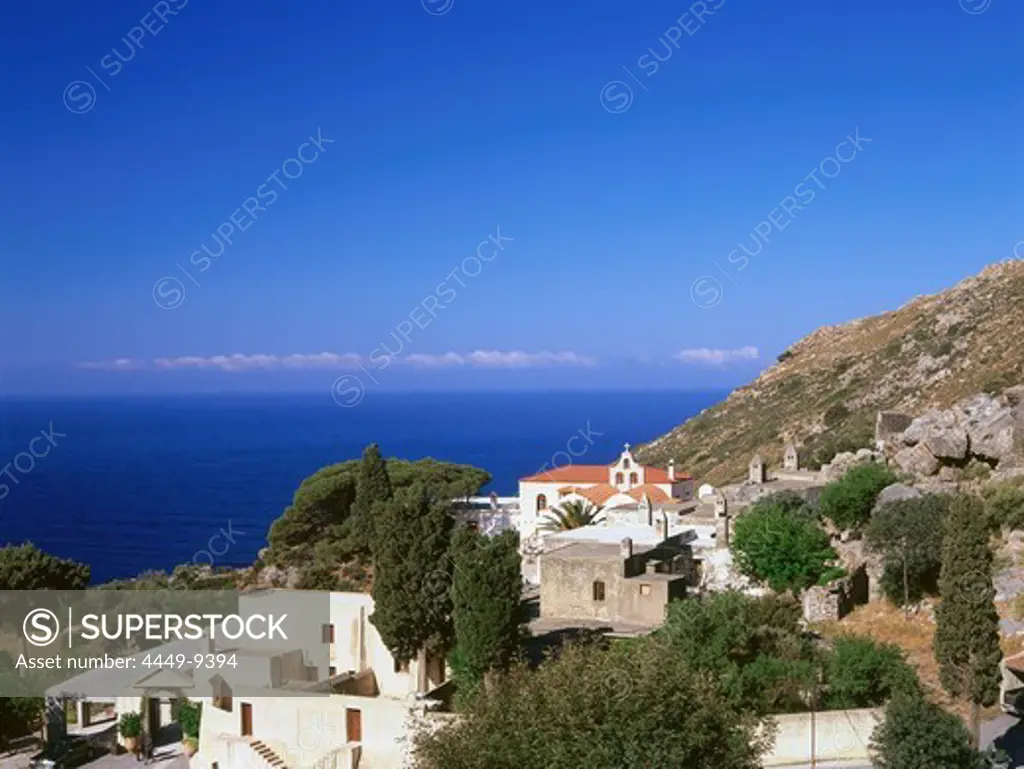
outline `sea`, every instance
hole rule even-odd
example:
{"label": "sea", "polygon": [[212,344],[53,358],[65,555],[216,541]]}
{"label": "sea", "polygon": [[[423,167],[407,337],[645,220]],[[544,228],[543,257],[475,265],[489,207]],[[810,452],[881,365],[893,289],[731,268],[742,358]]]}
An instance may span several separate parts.
{"label": "sea", "polygon": [[478,466],[490,472],[494,481],[483,491],[514,496],[519,477],[571,462],[589,464],[610,463],[628,442],[635,446],[653,439],[726,396],[720,391],[379,393],[348,409],[321,394],[249,394],[3,399],[0,410],[0,545],[30,541],[50,553],[91,564],[93,584],[190,562],[220,566],[248,565],[265,545],[269,525],[284,512],[300,482],[321,467],[360,456],[363,446],[377,441],[384,455],[412,459],[426,457]]}

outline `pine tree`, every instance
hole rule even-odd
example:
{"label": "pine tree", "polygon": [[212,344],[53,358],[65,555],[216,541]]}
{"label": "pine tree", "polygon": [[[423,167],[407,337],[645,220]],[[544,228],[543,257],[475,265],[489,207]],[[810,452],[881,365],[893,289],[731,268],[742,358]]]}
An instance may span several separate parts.
{"label": "pine tree", "polygon": [[994,704],[998,696],[1000,680],[999,664],[1002,657],[999,642],[999,618],[994,605],[995,590],[992,581],[992,553],[989,546],[989,534],[982,503],[976,498],[960,494],[953,502],[946,519],[942,566],[939,584],[942,601],[937,609],[934,649],[940,668],[940,677],[944,688],[950,695],[970,702],[973,745],[978,746],[980,735],[980,707]]}
{"label": "pine tree", "polygon": [[513,532],[505,532],[496,537],[488,537],[464,527],[455,535],[452,548],[453,574],[453,620],[456,649],[453,655],[453,666],[463,679],[462,688],[472,688],[482,680],[489,681],[492,673],[507,668],[518,646],[522,581],[517,535]]}
{"label": "pine tree", "polygon": [[355,497],[352,510],[353,514],[351,529],[353,541],[366,550],[374,553],[375,545],[375,520],[379,515],[379,509],[394,497],[386,463],[376,443],[371,443],[364,450],[360,464]]}
{"label": "pine tree", "polygon": [[453,520],[449,502],[432,500],[423,486],[418,486],[375,507],[375,538],[373,594],[375,609],[370,618],[397,662],[408,662],[422,650],[443,654],[451,645],[451,562],[448,555]]}

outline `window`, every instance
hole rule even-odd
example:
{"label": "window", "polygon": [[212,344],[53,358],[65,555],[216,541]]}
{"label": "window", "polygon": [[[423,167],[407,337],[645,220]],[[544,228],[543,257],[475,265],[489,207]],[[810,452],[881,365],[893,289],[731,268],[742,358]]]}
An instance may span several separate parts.
{"label": "window", "polygon": [[322,627],[322,643],[328,643],[333,644],[335,641],[334,628],[334,624],[324,624]]}
{"label": "window", "polygon": [[628,458],[624,458],[626,459],[623,459],[623,465],[622,463],[623,468],[628,470],[631,466],[630,461]]}
{"label": "window", "polygon": [[337,672],[337,668],[334,666],[329,666],[329,674],[330,678],[335,676]]}
{"label": "window", "polygon": [[624,478],[623,473],[619,472],[615,474],[615,484],[620,485],[624,482]]}
{"label": "window", "polygon": [[595,581],[593,584],[593,601],[605,601],[605,584],[601,581]]}
{"label": "window", "polygon": [[638,482],[638,474],[634,472],[630,474],[630,484],[635,486]]}
{"label": "window", "polygon": [[542,510],[547,508],[547,502],[546,495],[542,494],[539,494],[536,499],[536,509],[538,512]]}
{"label": "window", "polygon": [[227,712],[233,712],[233,699],[231,695],[221,695],[213,697],[213,705],[214,707]]}
{"label": "window", "polygon": [[396,659],[394,662],[394,673],[409,673],[409,660],[401,661]]}
{"label": "window", "polygon": [[647,584],[640,584],[640,596],[649,596],[651,593],[651,585]]}

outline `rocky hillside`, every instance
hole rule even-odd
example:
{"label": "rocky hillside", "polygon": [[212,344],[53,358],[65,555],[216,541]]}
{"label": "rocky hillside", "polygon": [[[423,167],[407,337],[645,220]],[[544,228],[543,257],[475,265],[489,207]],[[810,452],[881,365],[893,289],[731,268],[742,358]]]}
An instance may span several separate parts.
{"label": "rocky hillside", "polygon": [[947,408],[960,399],[981,392],[996,392],[1024,381],[1024,261],[1012,260],[991,266],[940,294],[919,297],[895,311],[817,330],[780,355],[777,364],[721,402],[639,450],[644,462],[662,465],[670,458],[701,481],[721,483],[742,478],[751,455],[758,451],[774,466],[780,465],[784,444],[793,441],[800,447],[801,461],[815,468],[837,452],[872,445],[876,412],[889,409],[917,415],[932,407]]}

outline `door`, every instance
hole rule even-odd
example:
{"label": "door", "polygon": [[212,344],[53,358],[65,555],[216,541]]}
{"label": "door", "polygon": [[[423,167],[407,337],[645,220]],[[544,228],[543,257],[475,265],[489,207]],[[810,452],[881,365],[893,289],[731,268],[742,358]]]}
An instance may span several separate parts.
{"label": "door", "polygon": [[241,708],[241,736],[252,736],[252,705],[249,703],[242,703]]}
{"label": "door", "polygon": [[357,709],[346,709],[346,740],[349,742],[362,742],[361,711]]}

